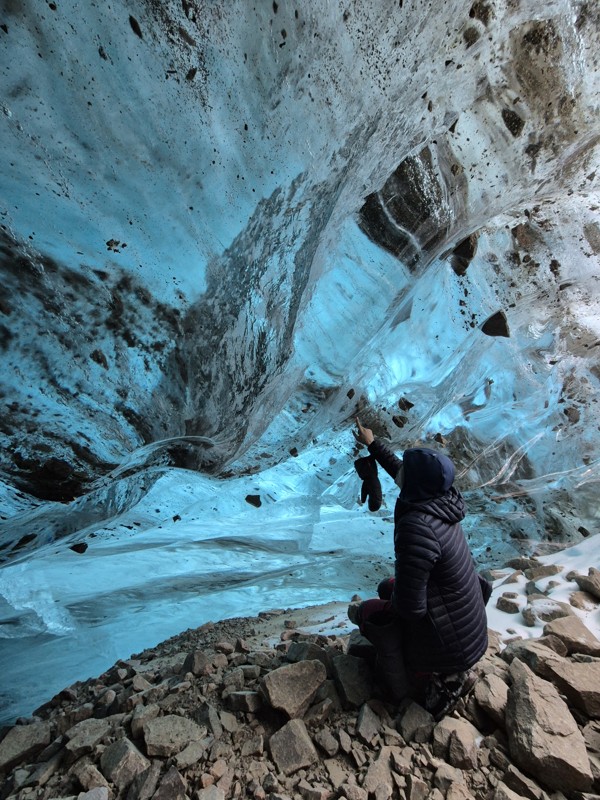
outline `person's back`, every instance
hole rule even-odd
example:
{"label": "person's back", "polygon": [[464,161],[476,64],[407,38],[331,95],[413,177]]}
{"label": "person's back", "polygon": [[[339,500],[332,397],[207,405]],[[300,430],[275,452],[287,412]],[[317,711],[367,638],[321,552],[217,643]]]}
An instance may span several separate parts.
{"label": "person's back", "polygon": [[[480,659],[487,647],[487,623],[481,587],[461,524],[465,514],[464,500],[453,485],[454,469],[451,461],[443,454],[423,448],[405,450],[403,463],[404,477],[401,493],[396,504],[394,541],[396,561],[393,606],[399,616],[410,622],[410,644],[405,651],[408,667],[419,672],[451,673],[468,669]],[[370,450],[384,462],[390,451],[384,443],[376,440]]]}
{"label": "person's back", "polygon": [[361,426],[357,419],[358,432],[357,439],[368,446],[370,456],[390,474],[401,490],[394,513],[395,578],[381,582],[378,588],[379,601],[366,601],[364,611],[394,614],[401,623],[404,660],[410,674],[428,681],[425,704],[438,720],[474,682],[477,676],[469,670],[485,653],[487,646],[487,621],[485,609],[491,586],[477,575],[472,558],[461,524],[466,512],[462,495],[454,486],[454,464],[445,454],[426,448],[412,448],[404,451],[404,460],[400,460],[383,441],[374,438],[372,431]]}

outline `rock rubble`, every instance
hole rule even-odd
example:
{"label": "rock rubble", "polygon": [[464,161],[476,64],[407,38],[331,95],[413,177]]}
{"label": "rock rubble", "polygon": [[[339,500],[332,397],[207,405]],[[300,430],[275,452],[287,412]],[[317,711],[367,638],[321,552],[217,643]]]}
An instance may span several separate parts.
{"label": "rock rubble", "polygon": [[[600,643],[577,616],[571,614],[547,621],[541,639],[513,641],[501,651],[499,636],[490,631],[490,647],[476,668],[480,679],[451,715],[437,723],[417,702],[389,703],[367,661],[348,654],[349,636],[303,632],[294,622],[292,611],[275,611],[254,619],[230,620],[189,631],[114,666],[98,678],[72,685],[35,712],[34,716],[0,732],[0,800],[225,800],[250,797],[256,800],[328,800],[335,797],[350,800],[591,800],[600,794]],[[276,642],[262,640],[257,631],[266,618],[279,635]]]}

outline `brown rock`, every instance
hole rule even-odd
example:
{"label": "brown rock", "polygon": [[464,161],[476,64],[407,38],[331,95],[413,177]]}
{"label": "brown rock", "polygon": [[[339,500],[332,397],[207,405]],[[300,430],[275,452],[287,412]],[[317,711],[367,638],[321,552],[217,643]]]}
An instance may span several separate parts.
{"label": "brown rock", "polygon": [[140,738],[143,734],[143,728],[145,723],[152,719],[156,718],[160,713],[160,707],[156,704],[150,704],[148,705],[139,705],[134,709],[131,722],[131,732],[134,739]]}
{"label": "brown rock", "polygon": [[333,658],[333,672],[336,685],[343,705],[347,708],[362,706],[372,695],[372,677],[370,669],[363,659],[348,655],[341,655]]}
{"label": "brown rock", "polygon": [[528,640],[517,640],[510,642],[502,653],[502,658],[509,663],[510,663],[516,658],[525,663],[537,674],[543,677],[547,676],[547,663],[553,659],[559,658],[555,651],[550,649],[542,642],[538,639],[530,639]]}
{"label": "brown rock", "polygon": [[430,787],[428,783],[416,775],[411,774],[406,777],[406,790],[407,800],[425,800],[431,796]]}
{"label": "brown rock", "polygon": [[361,708],[358,716],[356,732],[360,739],[367,744],[370,744],[375,737],[381,730],[381,721],[378,715],[373,711],[369,705],[365,703]]}
{"label": "brown rock", "polygon": [[522,611],[523,620],[527,626],[534,626],[540,622],[548,622],[562,617],[576,615],[571,605],[543,596],[531,596],[527,605]]}
{"label": "brown rock", "polygon": [[153,761],[150,767],[143,772],[136,775],[129,787],[127,795],[127,800],[150,800],[154,794],[158,781],[161,769],[161,761]]}
{"label": "brown rock", "polygon": [[391,771],[391,748],[383,745],[377,757],[369,766],[362,785],[365,790],[370,793],[375,793],[378,787],[382,785],[390,787],[390,797],[393,783]]}
{"label": "brown rock", "polygon": [[329,757],[335,756],[339,750],[339,742],[328,729],[320,729],[314,735],[314,739],[317,744]]}
{"label": "brown rock", "polygon": [[551,790],[558,789],[565,791],[588,791],[592,784],[592,775],[583,737],[568,709],[553,685],[535,675],[523,662],[516,659],[511,664],[510,672],[513,682],[509,690],[506,714],[506,725],[510,753],[516,764]]}
{"label": "brown rock", "polygon": [[257,711],[262,705],[262,699],[259,693],[255,691],[244,690],[242,691],[236,691],[229,694],[227,700],[230,708],[235,711],[248,712],[252,713]]}
{"label": "brown rock", "polygon": [[468,789],[466,785],[454,782],[450,784],[445,796],[445,800],[475,800],[474,796]]}
{"label": "brown rock", "polygon": [[153,800],[187,800],[187,783],[175,767],[173,765],[161,780],[157,790],[153,796]]}
{"label": "brown rock", "polygon": [[135,777],[149,768],[150,763],[128,738],[122,738],[108,746],[102,754],[100,761],[101,771],[106,778],[121,790],[129,786]]}
{"label": "brown rock", "polygon": [[523,800],[523,795],[519,794],[508,787],[504,783],[500,782],[497,786],[493,796],[493,800]]}
{"label": "brown rock", "polygon": [[465,779],[462,771],[447,764],[441,764],[436,770],[433,781],[435,787],[439,789],[445,795],[450,787],[454,783],[461,784],[465,784]]}
{"label": "brown rock", "polygon": [[77,779],[85,791],[99,786],[108,786],[108,782],[92,761],[90,757],[84,757],[74,764],[70,771]]}
{"label": "brown rock", "polygon": [[271,736],[269,743],[272,757],[279,770],[287,776],[304,767],[308,767],[319,758],[303,721],[299,719],[292,719],[287,724]]}
{"label": "brown rock", "polygon": [[515,614],[520,611],[519,594],[512,592],[505,592],[497,598],[496,604],[496,608],[506,613]]}
{"label": "brown rock", "polygon": [[572,662],[566,659],[554,659],[546,663],[548,676],[563,695],[564,694],[572,705],[585,713],[589,718],[596,719],[600,718],[600,661],[595,661],[584,663]]}
{"label": "brown rock", "polygon": [[143,731],[146,747],[146,751],[149,756],[158,756],[167,757],[177,754],[192,742],[201,741],[206,734],[206,729],[187,718],[177,715],[168,715],[149,720],[144,724]]}
{"label": "brown rock", "polygon": [[522,773],[518,768],[511,764],[508,764],[503,777],[504,784],[519,795],[534,800],[546,800],[547,795],[540,787],[537,783]]}
{"label": "brown rock", "polygon": [[580,588],[582,590],[590,594],[600,600],[600,570],[593,567],[589,567],[588,576],[584,576],[573,573],[571,573],[568,577],[576,582]]}
{"label": "brown rock", "polygon": [[581,591],[574,591],[569,596],[569,603],[575,608],[585,611],[594,611],[598,606],[600,600],[587,592]]}
{"label": "brown rock", "polygon": [[433,754],[447,761],[452,766],[472,770],[478,766],[476,738],[480,736],[479,731],[466,720],[446,717],[437,724],[433,731]]}
{"label": "brown rock", "polygon": [[475,684],[474,694],[476,701],[486,714],[500,727],[504,727],[505,721],[505,714],[508,695],[508,687],[505,681],[494,674],[487,674]]}
{"label": "brown rock", "polygon": [[196,793],[196,800],[225,800],[225,795],[222,789],[216,786],[212,785],[201,789]]}
{"label": "brown rock", "polygon": [[326,679],[326,670],[323,664],[317,660],[303,661],[283,666],[267,674],[261,684],[261,688],[269,704],[274,708],[282,710],[291,718],[302,717],[309,707],[319,688]]}
{"label": "brown rock", "polygon": [[110,731],[112,726],[108,718],[102,719],[90,718],[77,723],[65,733],[68,740],[66,748],[69,754],[75,759],[91,752],[95,747]]}
{"label": "brown rock", "polygon": [[406,741],[425,742],[429,740],[435,725],[435,722],[432,715],[415,702],[409,702],[400,712],[396,722],[397,729]]}
{"label": "brown rock", "polygon": [[31,759],[37,755],[49,744],[51,737],[51,730],[48,722],[35,722],[27,725],[17,725],[12,727],[0,743],[0,772],[4,771],[8,772],[13,766],[23,761]]}
{"label": "brown rock", "polygon": [[339,787],[348,779],[348,768],[345,764],[333,758],[324,759],[323,763],[329,776],[330,780],[334,787]]}
{"label": "brown rock", "polygon": [[574,653],[581,653],[596,656],[600,656],[600,642],[586,626],[578,616],[569,616],[549,622],[544,628],[544,634],[553,634],[563,641],[569,654]]}
{"label": "brown rock", "polygon": [[541,578],[556,575],[563,571],[563,566],[552,564],[547,565],[541,564],[525,569],[524,573],[527,579],[535,581]]}

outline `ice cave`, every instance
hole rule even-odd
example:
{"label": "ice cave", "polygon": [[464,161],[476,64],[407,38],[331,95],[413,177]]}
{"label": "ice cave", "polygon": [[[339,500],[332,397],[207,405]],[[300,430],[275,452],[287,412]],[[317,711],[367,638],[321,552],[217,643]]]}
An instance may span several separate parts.
{"label": "ice cave", "polygon": [[0,723],[28,713],[67,683],[98,673],[116,660],[202,622],[327,601],[365,591],[391,568],[394,484],[384,483],[385,504],[375,514],[360,504],[353,422],[357,415],[400,451],[419,442],[441,449],[453,459],[469,511],[465,529],[478,566],[492,567],[519,553],[547,554],[598,534],[600,334],[600,5],[588,0],[304,0],[113,0],[1,0],[0,355]]}

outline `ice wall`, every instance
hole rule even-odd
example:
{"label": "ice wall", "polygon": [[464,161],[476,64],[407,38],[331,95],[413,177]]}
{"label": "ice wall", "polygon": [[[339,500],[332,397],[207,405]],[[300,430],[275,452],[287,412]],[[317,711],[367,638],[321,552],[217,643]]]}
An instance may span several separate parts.
{"label": "ice wall", "polygon": [[[0,473],[0,587],[7,665],[25,639],[53,663],[60,660],[56,636],[66,636],[79,653],[108,644],[122,655],[202,619],[342,594],[371,580],[389,557],[389,505],[371,520],[357,507],[350,422],[356,413],[400,449],[421,440],[443,448],[455,459],[470,509],[469,535],[479,563],[495,563],[514,550],[547,549],[597,532],[600,234],[598,180],[600,9],[574,0],[484,2],[391,0],[362,3],[213,2],[138,0],[109,4],[4,0],[0,5],[0,145],[5,158],[0,183]],[[354,526],[368,531],[347,559],[339,537]],[[190,604],[216,594],[209,609]]]}

